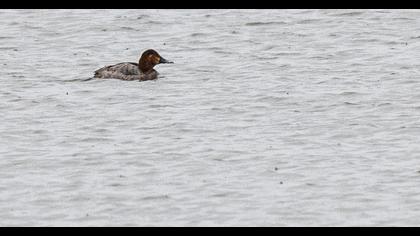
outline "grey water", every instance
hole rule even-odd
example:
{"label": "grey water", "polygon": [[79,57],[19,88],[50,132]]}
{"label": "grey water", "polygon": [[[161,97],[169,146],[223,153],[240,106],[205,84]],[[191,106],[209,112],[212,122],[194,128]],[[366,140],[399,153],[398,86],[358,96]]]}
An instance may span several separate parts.
{"label": "grey water", "polygon": [[[0,15],[0,226],[420,226],[420,10],[236,10],[232,9],[218,10],[3,10]],[[106,65],[138,60],[141,53],[151,47],[176,64],[156,66],[161,78],[154,81],[89,80],[95,70]]]}

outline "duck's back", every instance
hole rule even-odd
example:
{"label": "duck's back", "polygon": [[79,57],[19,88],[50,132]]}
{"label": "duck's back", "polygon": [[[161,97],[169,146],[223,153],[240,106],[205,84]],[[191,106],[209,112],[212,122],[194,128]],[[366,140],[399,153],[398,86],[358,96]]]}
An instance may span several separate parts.
{"label": "duck's back", "polygon": [[95,73],[94,77],[97,78],[111,78],[127,80],[131,80],[130,78],[140,75],[140,71],[137,63],[132,63],[126,62],[128,63],[121,63],[114,65],[104,67],[95,71]]}

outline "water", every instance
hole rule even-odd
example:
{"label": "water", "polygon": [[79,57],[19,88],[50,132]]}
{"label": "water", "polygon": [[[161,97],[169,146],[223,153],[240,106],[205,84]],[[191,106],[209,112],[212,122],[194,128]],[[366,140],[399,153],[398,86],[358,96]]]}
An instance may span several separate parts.
{"label": "water", "polygon": [[[418,226],[420,222],[420,82],[418,74],[420,66],[420,10],[0,10],[0,63],[2,70],[0,82],[0,226]],[[93,71],[105,65],[138,60],[141,51],[152,48],[176,64],[156,66],[162,77],[156,81],[85,80],[93,75]]]}

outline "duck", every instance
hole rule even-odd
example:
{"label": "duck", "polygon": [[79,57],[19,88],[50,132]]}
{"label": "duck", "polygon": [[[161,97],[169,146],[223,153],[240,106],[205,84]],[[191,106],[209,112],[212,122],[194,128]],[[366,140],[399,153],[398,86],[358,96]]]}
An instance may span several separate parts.
{"label": "duck", "polygon": [[94,78],[107,79],[117,79],[130,81],[135,80],[143,81],[150,80],[154,80],[158,78],[158,72],[154,68],[157,64],[168,63],[174,63],[171,61],[167,60],[161,56],[153,49],[148,49],[142,53],[138,63],[130,62],[126,62],[120,63],[113,65],[106,66],[99,69],[94,72]]}

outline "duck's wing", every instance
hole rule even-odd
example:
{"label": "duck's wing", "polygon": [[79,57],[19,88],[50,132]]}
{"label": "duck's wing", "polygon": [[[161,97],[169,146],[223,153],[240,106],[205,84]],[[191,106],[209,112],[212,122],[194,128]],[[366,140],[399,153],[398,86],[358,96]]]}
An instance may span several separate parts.
{"label": "duck's wing", "polygon": [[104,67],[95,71],[95,75],[93,76],[96,78],[113,78],[127,80],[133,80],[138,79],[139,75],[141,74],[137,63],[133,63],[127,62],[125,63],[121,63]]}

